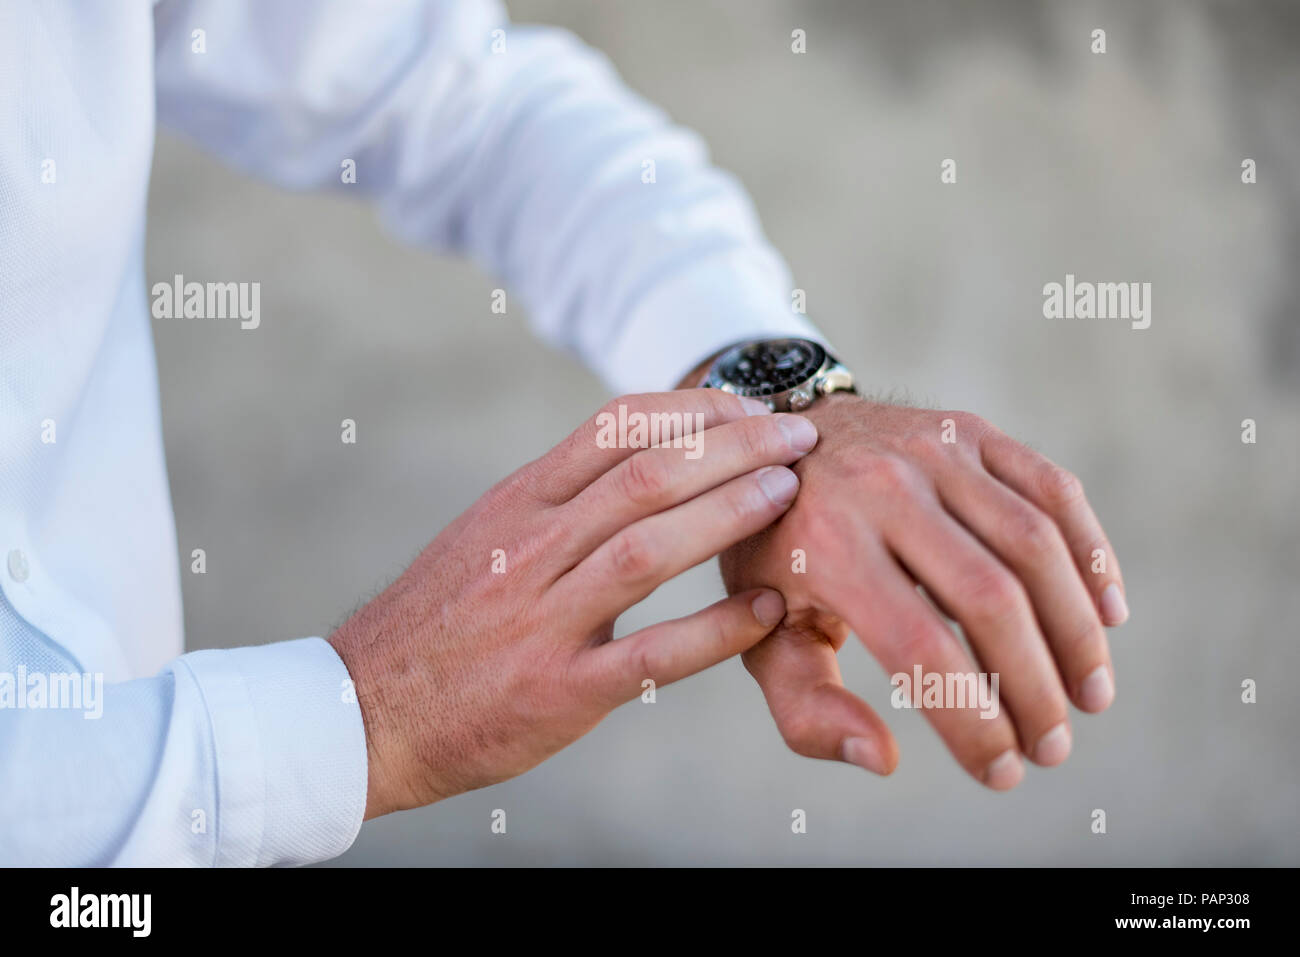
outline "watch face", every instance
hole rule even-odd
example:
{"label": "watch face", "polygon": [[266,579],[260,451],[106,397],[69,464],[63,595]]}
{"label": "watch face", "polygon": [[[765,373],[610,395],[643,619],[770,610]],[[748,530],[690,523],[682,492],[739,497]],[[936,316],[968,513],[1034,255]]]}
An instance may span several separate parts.
{"label": "watch face", "polygon": [[790,390],[812,378],[825,362],[826,354],[822,347],[811,341],[799,339],[782,339],[761,341],[736,347],[721,357],[715,373],[740,395],[756,397],[773,395]]}

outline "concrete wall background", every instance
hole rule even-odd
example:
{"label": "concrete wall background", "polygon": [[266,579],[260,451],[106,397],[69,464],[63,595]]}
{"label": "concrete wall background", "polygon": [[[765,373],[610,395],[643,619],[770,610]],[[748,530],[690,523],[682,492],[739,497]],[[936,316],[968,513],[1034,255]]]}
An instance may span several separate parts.
{"label": "concrete wall background", "polygon": [[[1112,637],[1120,694],[1108,714],[1075,721],[1076,752],[1062,769],[1036,771],[1011,795],[988,794],[966,778],[917,714],[888,710],[888,678],[854,641],[841,653],[846,681],[885,714],[901,741],[903,763],[889,781],[787,752],[752,681],[737,661],[660,692],[657,706],[627,705],[575,746],[521,779],[368,825],[341,864],[1014,864],[1300,864],[1298,718],[1300,339],[1293,282],[1300,251],[1300,8],[1280,3],[782,2],[512,2],[515,20],[564,24],[609,54],[632,86],[705,135],[717,159],[750,186],[768,231],[808,293],[808,310],[868,384],[982,414],[1080,474],[1123,562],[1134,617]],[[206,547],[209,573],[183,576],[188,648],[231,646],[329,632],[494,481],[549,447],[607,397],[591,375],[531,339],[516,308],[505,318],[488,313],[489,277],[385,238],[367,209],[331,198],[285,194],[236,175],[165,135],[155,155],[148,258],[149,281],[179,273],[261,281],[263,325],[257,332],[155,321],[168,457],[182,555]],[[1043,320],[1041,287],[1069,272],[1086,279],[1153,282],[1153,326]],[[620,633],[703,606],[721,594],[711,563],[671,583],[620,621]],[[508,388],[484,392],[470,360],[490,355]],[[489,834],[490,811],[508,809],[509,836]],[[341,418],[358,420],[358,446],[339,444]],[[939,186],[942,158],[958,160],[958,185]],[[1259,184],[1240,184],[1241,158],[1258,160]],[[1259,681],[1259,704],[1239,703],[1244,677]],[[1107,29],[1109,53],[1088,52],[1092,28]],[[1107,810],[1109,834],[1089,833],[1091,809]],[[789,833],[793,807],[809,812],[808,834]],[[1239,442],[1244,417],[1258,420],[1258,445]],[[808,53],[791,55],[790,30],[808,31]]]}

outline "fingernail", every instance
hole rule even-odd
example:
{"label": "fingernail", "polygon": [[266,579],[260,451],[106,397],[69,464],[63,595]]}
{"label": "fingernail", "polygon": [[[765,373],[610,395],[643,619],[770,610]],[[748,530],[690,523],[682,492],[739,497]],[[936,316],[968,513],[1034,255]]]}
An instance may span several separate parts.
{"label": "fingernail", "polygon": [[759,483],[764,493],[775,505],[786,505],[794,498],[799,486],[798,478],[791,470],[780,467],[768,467],[760,471],[758,478]]}
{"label": "fingernail", "polygon": [[1023,762],[1015,749],[1008,749],[988,765],[985,771],[983,780],[986,785],[995,790],[1007,790],[1014,787],[1022,779],[1024,771]]}
{"label": "fingernail", "polygon": [[785,605],[783,597],[780,593],[774,590],[766,590],[752,601],[752,610],[759,623],[765,626],[773,626],[782,619],[785,613]]}
{"label": "fingernail", "polygon": [[1042,766],[1054,766],[1063,762],[1070,753],[1072,740],[1071,732],[1067,723],[1063,722],[1054,727],[1039,738],[1033,749],[1033,761]]}
{"label": "fingernail", "polygon": [[842,756],[843,760],[869,771],[886,777],[890,772],[881,753],[872,739],[860,737],[851,737],[844,740],[842,744]]}
{"label": "fingernail", "polygon": [[1111,583],[1103,591],[1100,601],[1100,606],[1103,619],[1108,626],[1114,626],[1122,624],[1129,617],[1129,610],[1124,596],[1117,583]]}
{"label": "fingernail", "polygon": [[818,433],[812,422],[803,416],[795,414],[783,414],[778,418],[777,423],[791,448],[800,452],[806,452],[812,449],[818,440]]}
{"label": "fingernail", "polygon": [[749,397],[739,397],[741,403],[748,416],[771,414],[772,411],[765,402]]}
{"label": "fingernail", "polygon": [[1110,705],[1114,697],[1115,689],[1109,670],[1105,665],[1100,665],[1089,674],[1081,684],[1079,693],[1080,705],[1087,712],[1100,712]]}

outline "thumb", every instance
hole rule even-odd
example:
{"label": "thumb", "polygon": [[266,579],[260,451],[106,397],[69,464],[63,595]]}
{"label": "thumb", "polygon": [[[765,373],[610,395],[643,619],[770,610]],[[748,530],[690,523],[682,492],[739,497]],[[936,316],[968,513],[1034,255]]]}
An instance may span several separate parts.
{"label": "thumb", "polygon": [[898,746],[888,727],[869,705],[844,687],[833,645],[817,631],[782,627],[745,654],[745,665],[760,685],[782,737],[792,750],[807,757],[844,761],[881,775],[891,774],[898,762]]}

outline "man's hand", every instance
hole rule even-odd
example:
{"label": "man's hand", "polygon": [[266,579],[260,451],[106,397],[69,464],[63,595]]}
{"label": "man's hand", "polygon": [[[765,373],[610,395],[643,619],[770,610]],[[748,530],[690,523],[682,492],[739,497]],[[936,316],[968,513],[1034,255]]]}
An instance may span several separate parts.
{"label": "man's hand", "polygon": [[[835,655],[852,629],[889,673],[937,673],[999,672],[1002,711],[990,721],[973,708],[924,711],[963,768],[992,789],[1010,789],[1023,777],[1022,753],[1040,765],[1060,764],[1071,748],[1067,701],[1090,713],[1106,709],[1114,695],[1113,673],[1103,625],[1120,625],[1128,614],[1117,560],[1075,477],[971,414],[893,406],[841,393],[818,401],[808,412],[822,435],[817,449],[795,467],[801,479],[800,499],[778,524],[726,551],[720,562],[729,592],[763,586],[780,589],[788,606],[782,627],[744,654],[788,745],[802,755],[847,761],[885,775],[897,764],[897,745],[883,721],[842,683]],[[941,614],[960,622],[975,661]],[[796,572],[796,549],[805,554],[806,571]]]}
{"label": "man's hand", "polygon": [[599,416],[590,420],[552,451],[499,483],[435,539],[394,584],[349,620],[330,638],[355,682],[366,730],[370,761],[366,818],[425,804],[521,774],[590,730],[614,707],[641,694],[647,678],[662,686],[744,651],[767,634],[785,613],[782,596],[769,588],[747,589],[689,617],[653,626],[611,642],[615,618],[667,580],[765,527],[784,513],[797,493],[798,479],[788,467],[817,443],[816,429],[800,415],[772,415],[759,403],[704,390],[628,397],[610,402],[604,412],[685,414],[692,425],[700,412],[705,430],[692,436],[702,454],[692,457],[682,448],[602,448]]}

